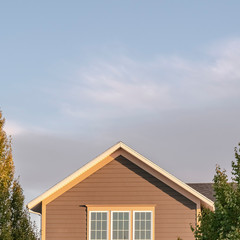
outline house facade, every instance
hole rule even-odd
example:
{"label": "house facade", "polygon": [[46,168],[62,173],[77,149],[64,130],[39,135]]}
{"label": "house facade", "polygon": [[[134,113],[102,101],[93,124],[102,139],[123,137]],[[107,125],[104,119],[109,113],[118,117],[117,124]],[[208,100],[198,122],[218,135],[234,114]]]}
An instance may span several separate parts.
{"label": "house facade", "polygon": [[202,205],[214,210],[214,205],[213,201],[159,167],[123,143],[119,142],[83,167],[29,203],[28,206],[31,212],[41,214],[42,218],[41,228],[42,240],[59,240],[64,239],[81,240],[176,240],[178,237],[185,240],[194,240],[193,234],[190,229],[190,224],[195,225]]}

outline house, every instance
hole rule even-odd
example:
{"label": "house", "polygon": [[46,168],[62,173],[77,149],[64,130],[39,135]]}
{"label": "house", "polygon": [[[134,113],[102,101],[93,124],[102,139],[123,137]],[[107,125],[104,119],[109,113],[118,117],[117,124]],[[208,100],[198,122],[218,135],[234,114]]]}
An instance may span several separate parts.
{"label": "house", "polygon": [[[184,183],[135,151],[123,143],[119,142],[71,175],[60,182],[28,204],[29,211],[41,214],[42,218],[41,227],[42,240],[132,240],[175,240],[179,237],[184,240],[193,240],[193,235],[190,229],[190,224],[196,224],[198,215],[202,205],[212,210],[214,209],[214,202],[208,197],[201,193],[207,190],[210,185],[193,184],[192,186]],[[193,188],[200,189],[199,192]]]}

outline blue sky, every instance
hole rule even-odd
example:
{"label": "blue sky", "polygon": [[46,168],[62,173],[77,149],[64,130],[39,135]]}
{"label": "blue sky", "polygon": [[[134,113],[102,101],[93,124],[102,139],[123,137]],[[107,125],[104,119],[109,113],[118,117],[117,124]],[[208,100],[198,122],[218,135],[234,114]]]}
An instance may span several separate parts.
{"label": "blue sky", "polygon": [[13,136],[13,147],[16,172],[20,175],[27,201],[35,197],[115,143],[121,140],[168,171],[186,182],[208,182],[212,180],[216,163],[229,170],[234,148],[240,140],[239,120],[240,116],[240,32],[239,1],[123,1],[57,1],[3,1],[0,6],[0,107],[7,121],[5,130]]}
{"label": "blue sky", "polygon": [[[18,120],[24,125],[40,125],[47,128],[57,127],[56,120],[60,122],[65,119],[62,109],[64,104],[69,105],[69,101],[74,102],[71,89],[78,85],[85,85],[87,80],[81,75],[82,71],[98,74],[98,70],[102,68],[101,64],[111,64],[121,72],[121,67],[134,74],[143,65],[156,65],[158,61],[170,61],[174,59],[192,64],[213,64],[218,59],[208,52],[216,45],[220,45],[232,40],[238,40],[239,28],[239,2],[213,1],[130,1],[92,1],[86,2],[72,1],[68,4],[64,1],[18,2],[2,3],[1,12],[1,66],[1,77],[3,86],[1,92],[2,108],[9,118],[14,118],[18,111]],[[164,71],[160,68],[156,74],[157,65],[152,73],[151,66],[146,66],[145,74],[149,76],[155,74],[156,81],[172,81],[171,84],[181,84],[178,79],[170,80],[168,75],[170,70],[166,65]],[[92,104],[91,100],[76,105],[81,108],[89,109]],[[104,88],[107,86],[97,80],[98,84]],[[129,82],[127,72],[124,81]],[[165,79],[157,79],[160,73]],[[13,96],[10,101],[9,92]],[[143,81],[147,83],[147,76]],[[29,112],[35,112],[31,116]]]}

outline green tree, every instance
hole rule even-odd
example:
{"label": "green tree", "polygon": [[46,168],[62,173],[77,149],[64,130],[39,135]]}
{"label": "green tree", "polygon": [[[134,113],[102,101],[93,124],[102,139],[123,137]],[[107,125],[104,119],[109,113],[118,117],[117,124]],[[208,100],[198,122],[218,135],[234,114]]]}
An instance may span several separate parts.
{"label": "green tree", "polygon": [[12,157],[11,140],[12,139],[8,138],[4,130],[3,129],[5,120],[2,118],[2,114],[0,111],[0,239],[8,240],[11,239],[11,215],[10,208],[11,204],[10,200],[11,192],[11,187],[14,176],[14,166]]}
{"label": "green tree", "polygon": [[228,181],[228,177],[225,170],[221,170],[219,166],[216,167],[216,172],[214,178],[214,183],[213,185],[215,193],[215,211],[211,211],[208,209],[203,208],[200,216],[199,217],[200,224],[193,228],[192,228],[196,240],[235,240],[240,239],[240,153],[240,148],[235,148],[235,161],[232,161],[232,181],[230,184]]}
{"label": "green tree", "polygon": [[12,238],[15,240],[15,239],[22,240],[35,240],[36,238],[36,234],[35,227],[30,223],[30,219],[28,211],[24,206],[24,198],[23,191],[19,183],[18,179],[14,179],[12,186],[11,205],[12,212],[11,213],[12,233]]}
{"label": "green tree", "polygon": [[7,135],[3,128],[4,128],[5,119],[2,117],[2,113],[0,110],[0,240],[37,240],[37,234],[34,225],[31,223],[28,211],[24,205],[24,198],[23,191],[19,183],[19,179],[14,179],[14,164],[12,155],[11,138],[7,136]]}

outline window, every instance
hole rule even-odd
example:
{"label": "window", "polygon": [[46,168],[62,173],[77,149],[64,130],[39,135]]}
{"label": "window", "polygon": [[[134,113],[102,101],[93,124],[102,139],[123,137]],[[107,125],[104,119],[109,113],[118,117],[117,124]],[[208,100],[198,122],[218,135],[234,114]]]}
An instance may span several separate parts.
{"label": "window", "polygon": [[90,214],[90,240],[105,240],[109,239],[107,238],[108,216],[107,218],[108,212],[100,211],[94,211],[96,212],[91,211]]}
{"label": "window", "polygon": [[134,211],[134,225],[133,229],[134,233],[134,240],[151,240],[152,238],[152,212],[150,211]]}
{"label": "window", "polygon": [[130,212],[114,211],[112,211],[111,222],[112,220],[111,226],[112,224],[112,230],[111,232],[112,240],[129,240],[130,238],[130,225],[129,227],[130,219]]}
{"label": "window", "polygon": [[149,206],[150,205],[140,206],[136,205],[132,206],[105,206],[87,205],[88,213],[88,240],[154,240],[154,217],[155,208],[153,205]]}

